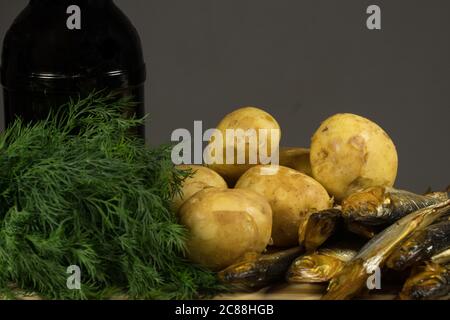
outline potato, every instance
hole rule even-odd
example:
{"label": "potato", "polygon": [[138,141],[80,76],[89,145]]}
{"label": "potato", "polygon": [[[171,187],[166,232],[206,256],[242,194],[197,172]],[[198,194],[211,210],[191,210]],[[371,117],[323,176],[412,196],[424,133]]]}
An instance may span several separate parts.
{"label": "potato", "polygon": [[236,185],[236,189],[242,189],[251,190],[259,193],[267,199],[272,207],[273,217],[272,237],[274,246],[284,247],[293,246],[298,244],[298,234],[299,226],[310,213],[326,209],[332,207],[332,202],[325,188],[312,178],[295,170],[281,166],[276,167],[272,166],[256,166],[247,171],[239,180]]}
{"label": "potato", "polygon": [[396,148],[389,136],[376,124],[365,118],[352,114],[337,114],[324,121],[312,138],[311,153],[311,161],[313,177],[320,182],[338,201],[360,189],[375,186],[393,186],[397,175],[398,159]]}
{"label": "potato", "polygon": [[262,253],[270,242],[272,225],[272,211],[270,205],[265,198],[258,194],[248,190],[242,190],[209,188],[199,192],[185,202],[180,211],[180,221],[191,232],[188,241],[188,257],[191,261],[215,271],[221,270],[231,265],[248,253]]}
{"label": "potato", "polygon": [[310,150],[303,148],[295,148],[282,147],[280,150],[280,155],[279,164],[286,167],[291,168],[312,177],[312,171],[310,161]]}
{"label": "potato", "polygon": [[[212,164],[209,164],[209,167],[220,174],[228,182],[230,186],[233,186],[241,175],[251,167],[260,163],[261,148],[267,148],[263,154],[270,157],[273,152],[278,152],[281,135],[280,127],[276,120],[268,113],[258,108],[252,107],[243,107],[227,115],[223,119],[218,125],[216,129],[222,134],[223,138],[222,158],[213,153],[212,157],[207,157]],[[251,139],[247,136],[242,139],[237,139],[236,135],[233,139],[226,139],[226,131],[229,129],[235,130],[240,129],[246,131],[250,129],[255,129],[257,141],[256,147],[257,155],[257,161],[253,162],[249,156],[250,144]],[[226,163],[226,149],[234,150],[234,161],[231,165]],[[245,155],[245,163],[239,164],[237,158],[238,151]],[[260,134],[260,129],[267,129],[267,137]],[[271,129],[274,129],[275,134],[272,141]]]}
{"label": "potato", "polygon": [[183,203],[192,196],[198,192],[206,188],[214,187],[219,188],[228,188],[227,184],[223,178],[218,174],[214,171],[208,168],[203,166],[193,165],[178,165],[177,169],[186,171],[187,170],[191,170],[193,174],[189,177],[183,182],[181,190],[181,194],[177,194],[172,201],[172,209],[174,212],[178,212]]}

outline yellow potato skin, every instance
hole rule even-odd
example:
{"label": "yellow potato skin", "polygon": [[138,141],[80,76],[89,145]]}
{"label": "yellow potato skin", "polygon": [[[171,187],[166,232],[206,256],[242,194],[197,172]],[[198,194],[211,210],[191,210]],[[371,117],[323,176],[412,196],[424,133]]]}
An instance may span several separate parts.
{"label": "yellow potato skin", "polygon": [[[265,129],[270,130],[274,129],[278,130],[279,134],[275,141],[272,142],[270,131],[266,142],[269,157],[274,152],[278,152],[278,148],[281,137],[281,132],[280,127],[275,118],[265,111],[256,107],[243,107],[232,112],[223,118],[216,128],[218,130],[222,133],[224,141],[223,156],[222,164],[218,163],[214,163],[207,166],[218,173],[230,184],[228,185],[233,186],[242,174],[250,168],[258,164],[249,164],[248,154],[249,148],[248,138],[245,145],[246,164],[237,164],[237,160],[236,157],[238,144],[235,138],[234,140],[234,146],[235,160],[234,164],[226,164],[226,146],[231,145],[233,141],[227,141],[226,136],[226,129],[241,129],[245,131],[253,128],[257,133],[259,129]],[[277,146],[276,150],[271,150],[271,145]],[[259,133],[258,135],[258,142],[260,139]],[[258,160],[259,158],[259,150],[258,152]]]}
{"label": "yellow potato skin", "polygon": [[185,202],[179,212],[181,224],[187,227],[190,236],[187,243],[188,251],[188,258],[193,262],[215,271],[222,270],[236,262],[246,254],[251,253],[262,253],[270,242],[272,225],[272,211],[270,205],[265,198],[258,194],[248,190],[223,189],[211,188],[199,192]]}
{"label": "yellow potato skin", "polygon": [[332,201],[324,187],[312,178],[295,170],[281,166],[276,167],[266,166],[256,166],[247,171],[239,180],[236,185],[237,189],[251,190],[261,194],[268,200],[272,208],[273,218],[272,237],[274,245],[280,247],[286,247],[298,245],[299,233],[299,229],[300,225],[308,216],[312,212],[323,210],[332,207]]}
{"label": "yellow potato skin", "polygon": [[383,129],[368,119],[352,114],[337,114],[324,121],[312,138],[311,151],[311,161],[313,177],[323,185],[337,200],[341,200],[360,189],[375,186],[393,186],[396,180],[398,165],[398,157],[395,145]]}
{"label": "yellow potato skin", "polygon": [[280,150],[280,165],[296,170],[309,176],[312,176],[312,170],[310,162],[310,150],[305,148],[287,147],[281,147]]}
{"label": "yellow potato skin", "polygon": [[184,202],[198,192],[204,189],[213,187],[218,188],[228,188],[227,184],[223,178],[219,174],[212,170],[206,167],[197,165],[180,165],[175,168],[184,171],[191,170],[193,174],[184,181],[181,188],[181,194],[176,194],[172,201],[172,208],[173,212],[178,212],[180,207],[182,206]]}

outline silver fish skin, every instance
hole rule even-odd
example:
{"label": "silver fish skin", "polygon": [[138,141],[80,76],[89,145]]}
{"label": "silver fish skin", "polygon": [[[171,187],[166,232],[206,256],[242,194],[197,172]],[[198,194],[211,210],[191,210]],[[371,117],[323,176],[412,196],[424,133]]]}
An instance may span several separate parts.
{"label": "silver fish skin", "polygon": [[435,196],[419,195],[408,191],[400,190],[388,187],[371,187],[351,195],[342,201],[342,211],[343,215],[348,221],[361,223],[372,226],[386,225],[391,224],[409,214],[426,207],[444,202],[442,196]]}
{"label": "silver fish skin", "polygon": [[445,250],[450,249],[450,220],[446,219],[435,224],[433,224],[421,230],[415,232],[400,246],[392,253],[387,262],[388,267],[400,271],[412,266],[415,264],[429,260],[434,255]]}

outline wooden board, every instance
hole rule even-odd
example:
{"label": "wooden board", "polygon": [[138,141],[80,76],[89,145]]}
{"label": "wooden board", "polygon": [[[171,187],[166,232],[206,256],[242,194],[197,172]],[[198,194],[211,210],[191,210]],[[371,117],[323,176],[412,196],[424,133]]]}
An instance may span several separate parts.
{"label": "wooden board", "polygon": [[[326,291],[326,285],[314,284],[280,284],[251,293],[240,293],[226,294],[215,297],[214,300],[320,300]],[[381,291],[373,291],[358,298],[358,299],[369,300],[394,300],[397,296],[399,288],[392,288]],[[43,300],[37,294],[25,294],[17,291],[19,301],[20,300]],[[127,296],[117,296],[111,300],[127,300]]]}
{"label": "wooden board", "polygon": [[[214,298],[218,300],[320,300],[326,291],[326,285],[306,284],[281,284],[273,287],[266,288],[254,293],[240,293],[222,295]],[[364,300],[393,300],[397,297],[398,288],[391,288],[391,289],[380,291],[374,291],[357,298]]]}

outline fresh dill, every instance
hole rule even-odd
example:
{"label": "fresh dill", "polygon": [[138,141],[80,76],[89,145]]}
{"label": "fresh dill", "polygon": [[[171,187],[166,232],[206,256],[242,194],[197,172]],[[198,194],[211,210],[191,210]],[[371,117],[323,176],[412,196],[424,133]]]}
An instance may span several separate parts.
{"label": "fresh dill", "polygon": [[[28,125],[18,119],[0,137],[0,291],[11,295],[11,284],[29,292],[35,292],[47,299],[105,299],[116,293],[123,293],[133,299],[190,299],[213,293],[221,289],[214,274],[191,264],[183,258],[187,233],[170,210],[170,200],[188,173],[174,169],[170,156],[171,146],[148,148],[141,139],[132,135],[129,131],[143,124],[144,119],[124,118],[123,113],[132,104],[130,100],[100,93],[95,93],[84,99],[73,100],[43,121]],[[67,286],[67,268],[74,265],[81,269],[81,290],[70,290]]]}

